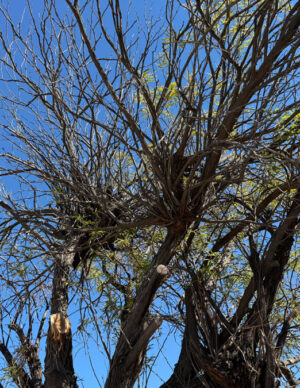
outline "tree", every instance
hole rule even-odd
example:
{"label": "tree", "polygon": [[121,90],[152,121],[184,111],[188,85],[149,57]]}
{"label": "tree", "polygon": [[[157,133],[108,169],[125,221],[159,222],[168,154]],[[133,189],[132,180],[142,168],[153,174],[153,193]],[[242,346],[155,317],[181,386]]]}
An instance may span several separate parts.
{"label": "tree", "polygon": [[[182,335],[181,352],[172,374],[162,387],[274,387],[286,380],[291,387],[297,384],[290,367],[300,361],[296,334],[299,326],[298,274],[300,192],[299,169],[299,51],[300,1],[185,1],[165,0],[164,17],[152,15],[138,23],[131,8],[117,0],[65,1],[46,0],[37,9],[27,1],[23,23],[16,21],[9,7],[1,6],[2,30],[1,81],[4,91],[1,97],[1,134],[4,147],[1,157],[1,174],[3,178],[1,236],[2,337],[0,351],[6,363],[5,376],[18,387],[78,387],[72,356],[73,334],[70,325],[70,312],[77,307],[82,320],[77,332],[84,338],[93,327],[99,346],[106,354],[109,365],[105,388],[132,387],[142,373],[153,367],[147,356],[149,345],[163,322]],[[40,359],[40,342],[49,319],[44,364]],[[8,192],[14,178],[13,194]]]}

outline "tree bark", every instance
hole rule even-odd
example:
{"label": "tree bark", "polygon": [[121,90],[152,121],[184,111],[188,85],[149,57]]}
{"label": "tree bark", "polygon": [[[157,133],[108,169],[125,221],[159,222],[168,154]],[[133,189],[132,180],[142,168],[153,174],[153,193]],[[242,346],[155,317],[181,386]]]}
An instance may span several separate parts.
{"label": "tree bark", "polygon": [[[186,311],[186,325],[179,359],[170,378],[161,388],[198,387],[225,388],[241,387],[266,388],[273,388],[277,387],[276,377],[280,374],[280,352],[285,340],[288,321],[285,322],[285,327],[276,344],[273,335],[269,322],[269,316],[272,310],[277,290],[283,276],[293,246],[295,230],[300,212],[300,190],[298,189],[290,208],[281,224],[271,238],[270,246],[264,258],[254,257],[248,258],[253,272],[253,277],[247,290],[247,304],[242,297],[237,309],[239,318],[228,321],[218,310],[208,294],[203,288],[201,277],[194,275],[192,285],[187,288],[185,297]],[[257,296],[250,310],[248,305],[254,295],[257,290]],[[223,328],[221,332],[218,328],[220,323]],[[283,370],[282,373],[289,373]]]}
{"label": "tree bark", "polygon": [[[51,327],[51,320],[50,322],[48,331],[45,364],[45,388],[77,388],[76,377],[74,373],[72,353],[72,338],[71,329],[67,330],[61,330],[56,337],[54,334],[53,327]],[[68,320],[67,316],[68,302],[68,285],[70,265],[71,265],[73,259],[74,253],[68,252],[55,259],[54,266],[53,288],[51,302],[51,317],[55,317],[55,314],[60,314],[63,320]]]}
{"label": "tree bark", "polygon": [[152,265],[144,281],[138,290],[136,298],[132,308],[129,313],[120,335],[112,361],[108,377],[106,381],[105,388],[127,388],[132,387],[142,367],[148,343],[152,335],[157,329],[161,323],[159,316],[155,319],[149,319],[149,308],[158,289],[161,285],[168,274],[167,266],[174,255],[177,247],[185,234],[177,235],[169,232],[165,240],[153,260]]}

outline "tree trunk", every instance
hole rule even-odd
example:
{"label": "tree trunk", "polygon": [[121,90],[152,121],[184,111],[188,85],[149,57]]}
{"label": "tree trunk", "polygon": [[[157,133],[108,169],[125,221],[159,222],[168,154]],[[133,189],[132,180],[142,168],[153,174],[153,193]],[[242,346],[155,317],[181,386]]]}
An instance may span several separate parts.
{"label": "tree trunk", "polygon": [[74,254],[70,253],[66,253],[55,259],[54,266],[53,288],[51,302],[51,314],[47,340],[45,363],[45,388],[77,388],[76,377],[74,374],[72,354],[72,336],[68,316],[67,318],[68,298],[68,290],[69,270]]}
{"label": "tree trunk", "polygon": [[159,317],[153,318],[149,318],[149,308],[158,289],[168,275],[168,270],[167,266],[174,255],[178,245],[183,238],[184,234],[174,234],[170,232],[167,236],[153,260],[151,268],[148,273],[139,289],[134,303],[128,315],[122,331],[120,335],[112,361],[108,377],[104,388],[129,388],[133,386],[142,367],[144,358],[150,338],[160,325],[162,321]]}

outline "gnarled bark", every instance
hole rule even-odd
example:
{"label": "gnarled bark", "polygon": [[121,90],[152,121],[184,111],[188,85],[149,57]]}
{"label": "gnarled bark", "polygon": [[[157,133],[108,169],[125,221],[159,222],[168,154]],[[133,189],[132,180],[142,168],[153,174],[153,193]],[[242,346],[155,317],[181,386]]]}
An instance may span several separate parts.
{"label": "gnarled bark", "polygon": [[[47,344],[45,362],[45,388],[77,388],[76,377],[74,373],[72,353],[72,338],[71,329],[61,333],[59,340],[53,335],[53,331],[50,321],[47,338]],[[68,298],[68,287],[69,273],[74,254],[72,252],[68,252],[55,259],[54,265],[53,285],[51,303],[51,314],[60,314],[67,320]]]}

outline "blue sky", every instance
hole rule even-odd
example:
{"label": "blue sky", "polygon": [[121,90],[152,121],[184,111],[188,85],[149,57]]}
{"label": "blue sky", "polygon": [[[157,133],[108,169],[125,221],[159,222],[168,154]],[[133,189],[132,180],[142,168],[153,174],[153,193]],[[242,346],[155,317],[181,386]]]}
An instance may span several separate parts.
{"label": "blue sky", "polygon": [[[90,338],[85,345],[80,337],[77,333],[77,328],[80,322],[80,318],[75,306],[71,305],[69,310],[74,336],[73,351],[75,372],[79,379],[79,386],[86,387],[95,387],[103,385],[107,374],[108,366],[102,347],[94,342],[93,337],[95,337],[94,333],[90,333]],[[151,388],[159,387],[163,381],[167,380],[171,373],[173,365],[177,362],[181,340],[179,332],[169,334],[166,324],[161,329],[158,333],[159,339],[159,343],[155,338],[150,345],[150,350],[147,356],[151,357],[156,355],[161,343],[164,343],[164,347],[157,358],[150,378],[146,386]],[[130,2],[123,2],[124,7],[130,6],[130,15],[128,21],[128,26],[136,20],[142,27],[146,27],[147,20],[159,18],[159,23],[163,22],[164,12],[164,2],[154,1],[153,2],[147,1],[143,2],[136,0]],[[18,7],[12,2],[10,7],[13,16],[16,22],[23,16],[23,20],[24,30],[32,28],[32,24],[27,11],[23,12],[25,1],[18,1]],[[19,188],[13,178],[2,178],[2,182],[6,185],[7,189],[16,195]],[[138,34],[131,33],[133,41],[137,38],[140,46],[144,45],[144,37],[142,33]],[[40,1],[36,0],[30,2],[38,19]],[[101,56],[109,58],[110,54],[107,45],[101,45]],[[59,5],[59,10],[63,13],[67,7],[64,2],[56,0]],[[103,21],[109,30],[112,27],[110,18],[108,17]],[[41,342],[41,359],[44,360],[44,353],[45,341]],[[141,379],[136,385],[144,388],[144,381]],[[25,112],[23,118],[30,120],[29,114]],[[97,375],[97,379],[94,375],[93,368]],[[2,148],[8,145],[2,144]],[[2,1],[3,5],[7,1]],[[2,93],[7,92],[2,89]]]}
{"label": "blue sky", "polygon": [[[74,335],[73,349],[74,365],[75,372],[78,377],[79,386],[86,388],[92,387],[103,386],[105,381],[108,369],[108,364],[102,348],[93,341],[93,333],[89,333],[92,338],[84,344],[80,335]],[[163,324],[158,334],[159,342],[155,339],[151,342],[148,357],[156,356],[161,343],[164,343],[164,348],[160,351],[151,374],[150,378],[147,383],[147,387],[159,387],[163,381],[167,380],[171,373],[172,367],[177,360],[180,348],[181,339],[179,333],[170,333]],[[163,15],[164,11],[164,3],[155,1],[135,1],[125,3],[130,9],[128,24],[136,21],[142,26],[149,22],[151,16],[155,20],[159,15]],[[22,30],[25,31],[32,29],[32,22],[29,16],[28,9],[26,9],[26,0],[18,1],[18,6],[12,1],[9,7],[11,15],[17,25],[22,19]],[[1,183],[5,185],[7,191],[11,193],[15,196],[20,188],[13,177],[1,177]],[[73,329],[73,333],[76,333],[80,321],[80,317],[76,311],[72,311],[73,307],[71,304],[69,311],[70,318]],[[38,20],[40,13],[40,1],[31,1],[30,3],[36,18]],[[41,362],[44,362],[45,336],[41,342],[40,349]],[[68,6],[63,2],[57,2],[58,6],[63,14]],[[144,42],[143,33],[138,36],[139,41],[139,45],[143,46]],[[8,151],[10,146],[8,143],[1,145],[2,150]],[[142,378],[136,384],[136,386],[143,387],[145,383]],[[31,120],[30,115],[23,111],[23,117],[29,121]],[[1,83],[1,94],[7,93],[6,87]],[[104,21],[109,30],[111,21],[108,17]],[[16,91],[13,85],[9,85],[12,92]],[[101,55],[109,57],[110,53],[104,53]],[[0,24],[3,19],[3,15],[0,15]],[[5,7],[6,1],[0,3]],[[47,323],[44,330],[47,330],[48,325]],[[126,15],[126,9],[124,9],[124,15]],[[33,40],[33,44],[38,43]],[[137,37],[132,36],[133,40]]]}

